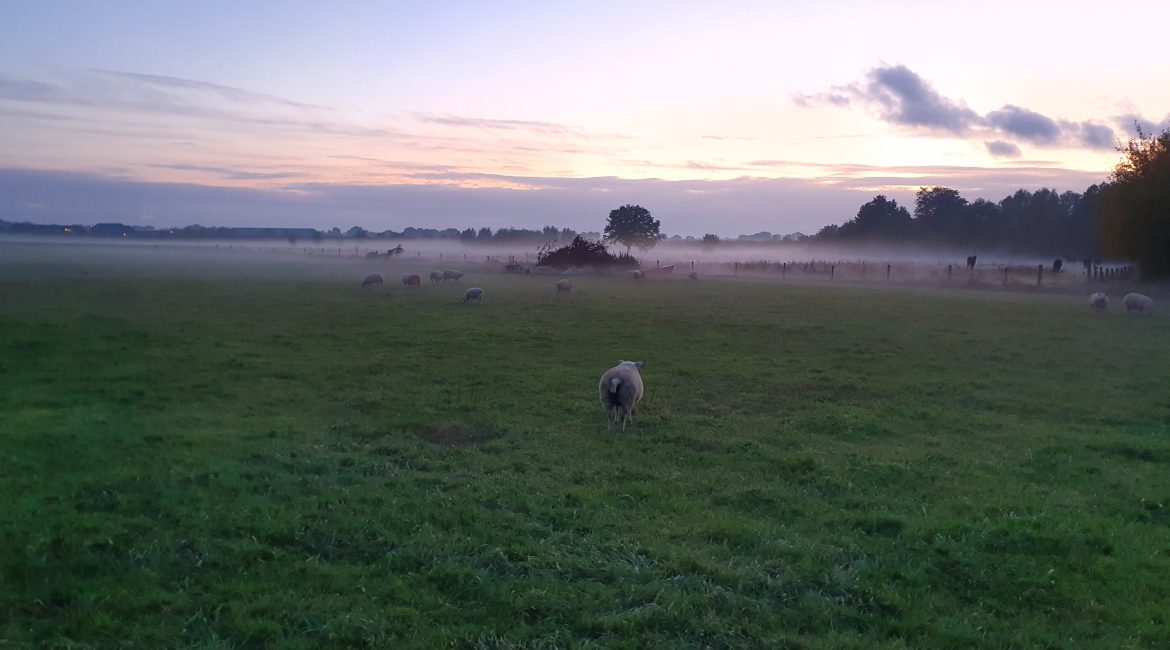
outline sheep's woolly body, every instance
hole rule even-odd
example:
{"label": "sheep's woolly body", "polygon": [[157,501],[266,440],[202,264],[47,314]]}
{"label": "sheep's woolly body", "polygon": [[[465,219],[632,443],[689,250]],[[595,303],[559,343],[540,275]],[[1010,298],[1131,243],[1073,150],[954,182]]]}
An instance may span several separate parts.
{"label": "sheep's woolly body", "polygon": [[1137,311],[1139,314],[1144,315],[1153,311],[1154,306],[1154,302],[1150,297],[1140,293],[1129,293],[1124,297],[1123,301],[1126,307],[1127,312]]}
{"label": "sheep's woolly body", "polygon": [[1109,300],[1107,295],[1101,292],[1095,292],[1089,296],[1089,305],[1096,311],[1102,311],[1108,307]]}
{"label": "sheep's woolly body", "polygon": [[632,412],[644,394],[644,385],[638,369],[644,362],[620,361],[618,365],[608,370],[603,374],[599,383],[600,398],[607,421],[607,430],[612,430],[612,425],[620,421],[624,432],[626,423],[632,420]]}

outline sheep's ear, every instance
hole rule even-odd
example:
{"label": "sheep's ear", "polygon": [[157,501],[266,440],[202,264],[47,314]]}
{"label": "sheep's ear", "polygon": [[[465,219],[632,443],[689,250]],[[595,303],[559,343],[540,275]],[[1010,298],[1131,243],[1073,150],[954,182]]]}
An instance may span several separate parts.
{"label": "sheep's ear", "polygon": [[635,363],[635,366],[640,368],[644,366],[644,361],[637,361],[633,363]]}

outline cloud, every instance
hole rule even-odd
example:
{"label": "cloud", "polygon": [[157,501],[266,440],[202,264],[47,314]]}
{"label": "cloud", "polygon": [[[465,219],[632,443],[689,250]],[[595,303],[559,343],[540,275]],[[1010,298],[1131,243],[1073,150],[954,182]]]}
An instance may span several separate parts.
{"label": "cloud", "polygon": [[837,87],[826,93],[799,95],[793,99],[799,106],[810,107],[825,104],[838,107],[859,105],[876,113],[883,121],[894,124],[953,134],[963,134],[973,125],[980,123],[980,116],[961,102],[945,98],[928,82],[905,66],[898,65],[877,67],[867,72],[865,81]]}
{"label": "cloud", "polygon": [[940,130],[961,135],[979,120],[979,116],[964,104],[944,97],[918,75],[902,65],[890,67],[880,67],[870,71],[863,95],[866,100],[879,106],[882,119],[896,124]]}
{"label": "cloud", "polygon": [[303,179],[307,176],[301,172],[290,171],[280,172],[257,172],[223,167],[188,164],[161,164],[153,166],[158,168],[185,171],[192,171],[201,172],[229,180],[284,180]]}
{"label": "cloud", "polygon": [[524,130],[547,134],[570,135],[575,131],[567,125],[536,121],[514,120],[482,118],[446,115],[417,114],[415,118],[424,123],[431,123],[449,126],[466,127],[493,130]]}
{"label": "cloud", "polygon": [[[1002,138],[1017,139],[1037,146],[1105,149],[1113,146],[1113,131],[1108,126],[1092,120],[1080,122],[1056,119],[1024,107],[1008,104],[997,110],[981,115],[967,106],[964,101],[943,96],[927,80],[900,63],[893,66],[880,66],[867,71],[864,81],[836,87],[825,93],[796,95],[793,100],[798,106],[811,107],[827,105],[838,107],[859,107],[872,113],[885,123],[919,130],[935,135],[969,137],[1000,142]],[[988,145],[988,151],[994,155],[1007,149]]]}
{"label": "cloud", "polygon": [[994,157],[1013,158],[1017,158],[1021,156],[1021,151],[1018,146],[1012,143],[1004,141],[988,141],[984,143],[989,153]]}
{"label": "cloud", "polygon": [[988,113],[985,117],[987,124],[1003,133],[1037,144],[1046,145],[1053,145],[1060,139],[1061,129],[1054,120],[1034,111],[1011,105],[1005,105],[1002,109]]}

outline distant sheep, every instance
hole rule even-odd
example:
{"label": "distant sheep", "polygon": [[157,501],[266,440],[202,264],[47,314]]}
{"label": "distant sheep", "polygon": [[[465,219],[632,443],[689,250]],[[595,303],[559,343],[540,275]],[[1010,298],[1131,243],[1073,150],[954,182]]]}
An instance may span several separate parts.
{"label": "distant sheep", "polygon": [[362,288],[374,285],[382,285],[384,281],[383,276],[379,273],[369,273],[363,280],[361,284]]}
{"label": "distant sheep", "polygon": [[442,273],[443,280],[451,279],[457,282],[461,278],[465,275],[463,273],[455,270],[444,270]]}
{"label": "distant sheep", "polygon": [[968,269],[973,269],[976,265],[977,255],[973,255],[967,257],[966,261]]}
{"label": "distant sheep", "polygon": [[1154,306],[1154,301],[1150,297],[1140,293],[1129,293],[1124,297],[1123,301],[1126,307],[1128,313],[1136,311],[1140,315],[1144,315],[1148,313],[1152,313]]}
{"label": "distant sheep", "polygon": [[641,270],[634,270],[630,272],[632,279],[637,280],[641,280],[645,277]]}
{"label": "distant sheep", "polygon": [[402,282],[406,287],[415,286],[420,286],[421,282],[420,276],[416,274],[405,274],[402,278]]}
{"label": "distant sheep", "polygon": [[600,400],[606,415],[607,431],[612,431],[612,425],[620,421],[624,433],[626,423],[632,420],[632,412],[644,395],[644,385],[638,369],[644,366],[644,361],[626,361],[622,360],[614,367],[603,373],[599,385]]}
{"label": "distant sheep", "polygon": [[692,271],[688,273],[688,279],[692,281],[698,281],[699,279],[699,275],[696,271]]}
{"label": "distant sheep", "polygon": [[555,289],[558,296],[562,294],[569,296],[572,288],[572,284],[566,280],[560,280],[555,283]]}
{"label": "distant sheep", "polygon": [[474,287],[466,290],[463,297],[463,302],[467,303],[474,300],[482,304],[483,292],[483,288]]}
{"label": "distant sheep", "polygon": [[1096,292],[1089,295],[1089,303],[1092,309],[1097,312],[1100,312],[1104,310],[1108,307],[1109,300],[1107,294],[1100,292]]}
{"label": "distant sheep", "polygon": [[440,282],[444,280],[444,276],[442,272],[437,271],[433,271],[429,273],[429,278],[432,283],[436,282]]}

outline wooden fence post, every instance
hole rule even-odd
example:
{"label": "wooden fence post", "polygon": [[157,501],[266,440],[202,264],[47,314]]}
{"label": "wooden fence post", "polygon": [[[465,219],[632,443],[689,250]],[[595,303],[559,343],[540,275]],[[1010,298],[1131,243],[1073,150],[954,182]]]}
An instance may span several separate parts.
{"label": "wooden fence post", "polygon": [[1041,286],[1043,272],[1043,268],[1044,268],[1043,264],[1038,264],[1037,287]]}

